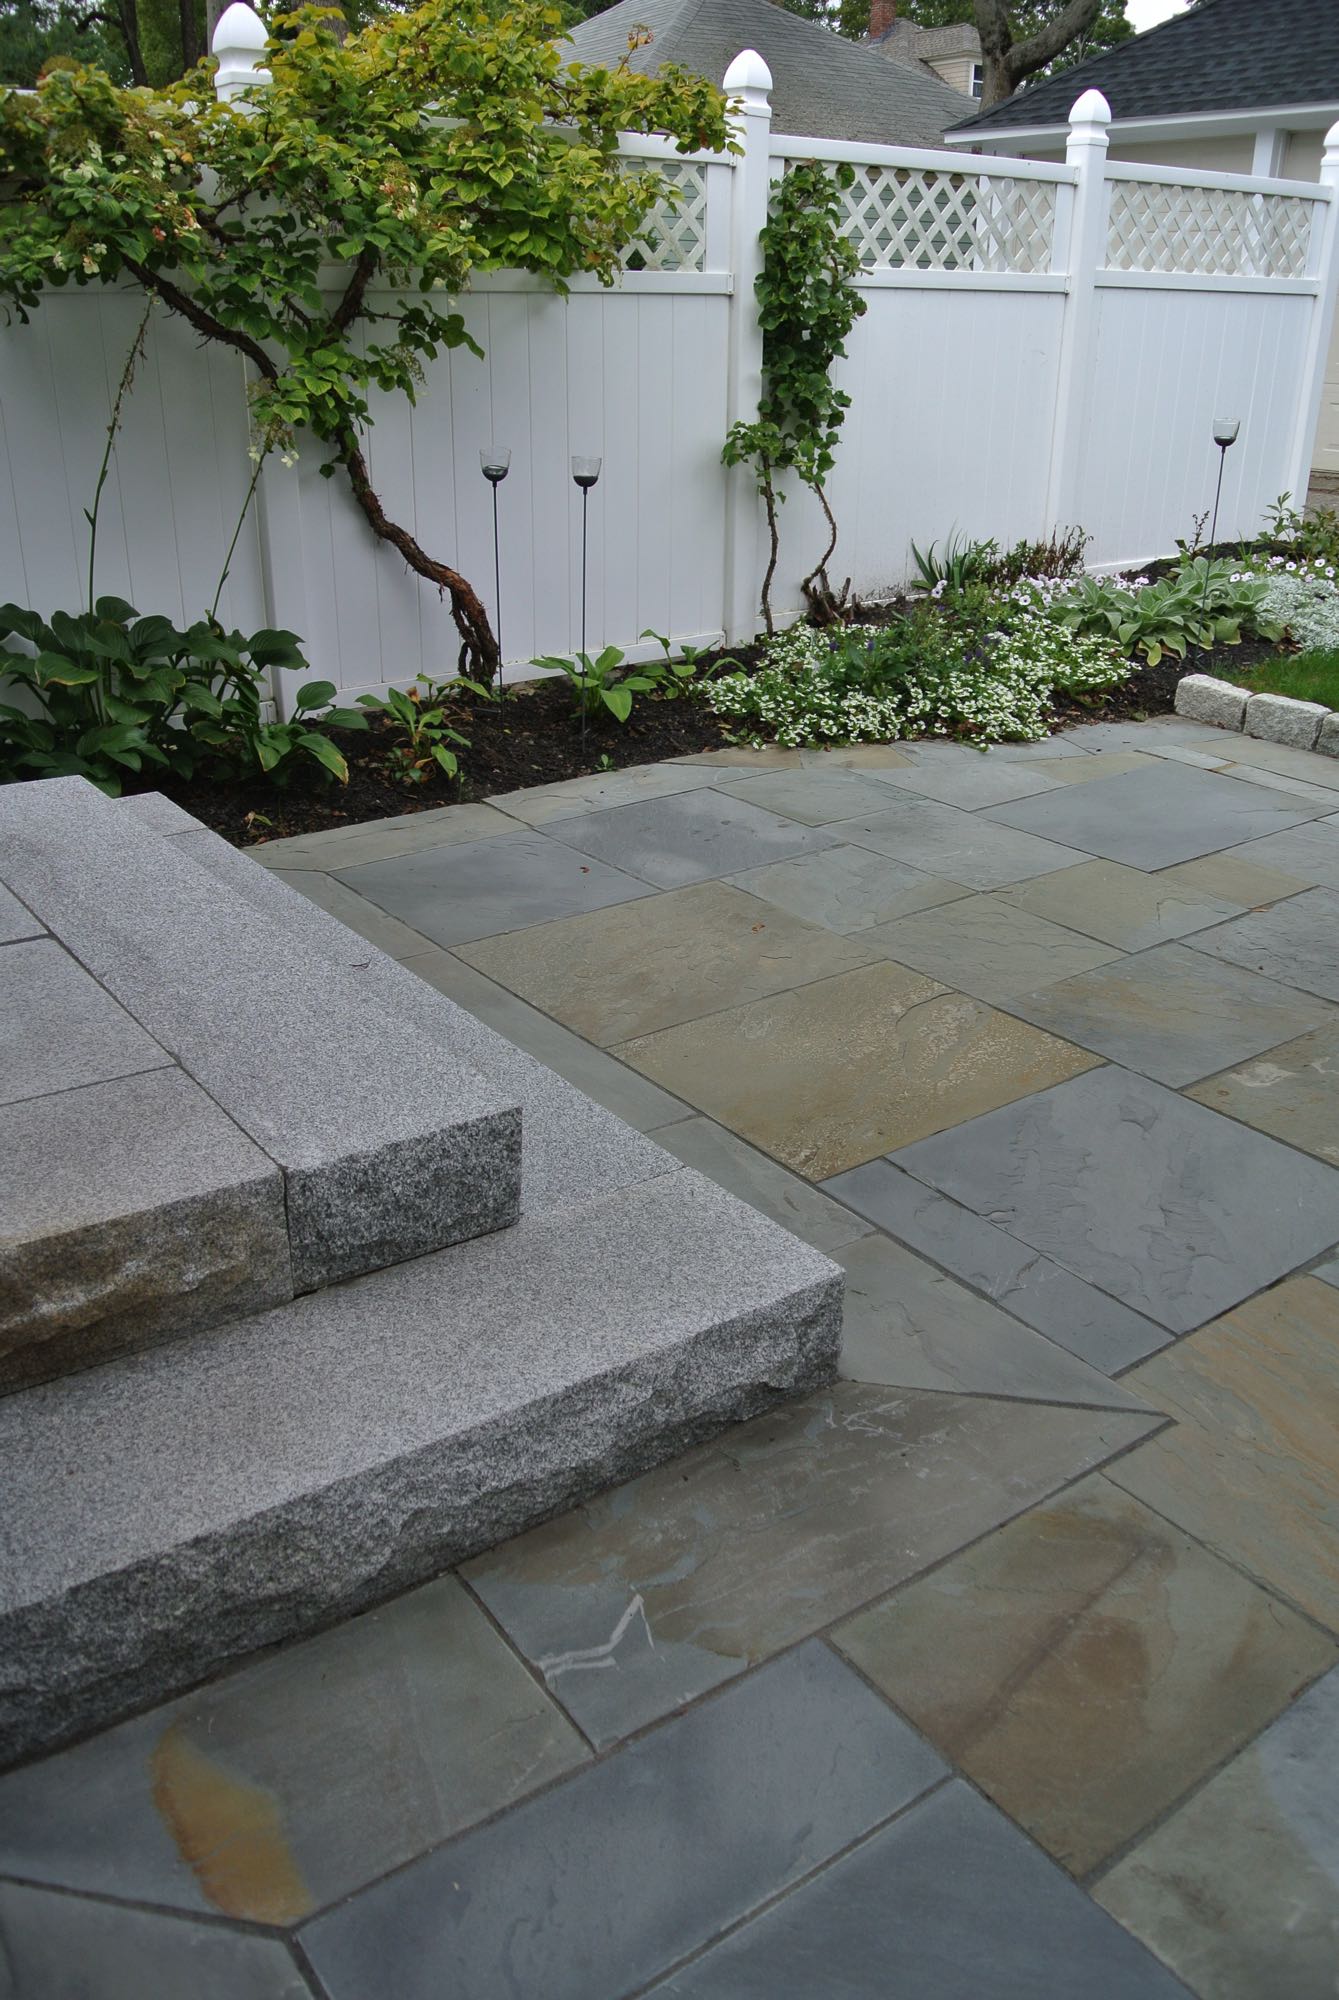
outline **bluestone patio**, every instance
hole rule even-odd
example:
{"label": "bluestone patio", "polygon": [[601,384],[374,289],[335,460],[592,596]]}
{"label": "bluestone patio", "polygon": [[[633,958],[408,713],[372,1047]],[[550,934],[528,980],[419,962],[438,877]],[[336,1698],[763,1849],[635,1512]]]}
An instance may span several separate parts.
{"label": "bluestone patio", "polygon": [[266,866],[607,1108],[841,1263],[849,1279],[841,1382],[745,1424],[385,1605],[0,1780],[0,1902],[19,1995],[71,1993],[198,2000],[394,2000],[858,1995],[1244,1999],[1331,1995],[1339,1946],[1339,1464],[1339,761],[1170,720],[1092,726],[982,755],[960,744],[716,753],[260,847]]}

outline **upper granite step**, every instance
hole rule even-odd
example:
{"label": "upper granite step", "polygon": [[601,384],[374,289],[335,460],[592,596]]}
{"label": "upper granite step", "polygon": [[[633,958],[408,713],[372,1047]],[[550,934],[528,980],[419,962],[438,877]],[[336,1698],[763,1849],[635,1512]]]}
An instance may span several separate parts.
{"label": "upper granite step", "polygon": [[[147,1040],[144,1066],[173,1062],[281,1174],[293,1290],[301,1292],[504,1227],[520,1212],[521,1115],[515,1094],[482,1077],[456,1045],[426,1045],[400,1012],[380,1005],[370,985],[197,865],[184,850],[77,778],[0,787],[0,874],[52,939],[0,945],[0,955],[63,947]],[[115,1155],[84,1150],[89,1177],[115,1172]]]}

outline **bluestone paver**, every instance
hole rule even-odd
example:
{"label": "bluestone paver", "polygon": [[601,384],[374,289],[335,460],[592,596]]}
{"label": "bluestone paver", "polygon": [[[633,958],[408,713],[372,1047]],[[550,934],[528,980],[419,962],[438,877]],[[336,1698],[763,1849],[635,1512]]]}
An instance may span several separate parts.
{"label": "bluestone paver", "polygon": [[594,1742],[606,1745],[819,1629],[1145,1436],[1163,1420],[1142,1402],[1122,1410],[1072,1408],[845,1383],[783,1407],[465,1565],[471,1587]]}
{"label": "bluestone paver", "polygon": [[0,1778],[0,1870],[52,1886],[268,1924],[292,1924],[586,1761],[586,1746],[456,1579],[445,1577],[47,1759]]}
{"label": "bluestone paver", "polygon": [[839,845],[814,854],[749,870],[728,879],[736,886],[807,921],[844,933],[856,933],[919,909],[932,907],[968,896],[971,892],[963,885],[932,876],[878,852],[850,845]]}
{"label": "bluestone paver", "polygon": [[1260,1994],[1287,1994],[1291,2000],[1330,2000],[1339,1953],[1339,1798],[1332,1778],[1339,1760],[1339,1671],[1331,1671],[1297,1700],[1250,1746],[1104,1876],[1094,1891],[1097,1900],[1184,1978],[1195,1992],[1221,2000],[1259,2000]]}
{"label": "bluestone paver", "polygon": [[635,899],[649,893],[646,883],[615,867],[581,857],[537,832],[518,831],[456,846],[443,853],[432,848],[337,869],[337,879],[439,945],[448,946]]}
{"label": "bluestone paver", "polygon": [[5,2000],[85,2000],[144,2000],[145,1995],[190,1996],[190,2000],[311,2000],[311,1990],[286,1943],[276,1938],[240,1934],[229,1928],[56,1893],[15,1883],[0,1882],[0,1962],[6,1978]]}
{"label": "bluestone paver", "polygon": [[1186,2000],[1187,1988],[1117,1924],[1101,1922],[1103,1913],[1026,1838],[964,1785],[956,1782],[937,1792],[653,1990],[654,2000],[779,2000],[782,1995],[916,1996],[920,2000],[1023,2000],[1083,1993],[1105,2000]]}
{"label": "bluestone paver", "polygon": [[1339,892],[1316,888],[1269,909],[1237,917],[1191,940],[1195,949],[1284,983],[1339,1002]]}
{"label": "bluestone paver", "polygon": [[1194,941],[1161,945],[1026,993],[1001,996],[1010,1011],[1059,1036],[1174,1088],[1185,1085],[1317,1027],[1338,1022],[1334,1008],[1321,998],[1191,948]]}
{"label": "bluestone paver", "polygon": [[988,822],[976,814],[906,793],[897,796],[889,785],[890,805],[884,812],[842,825],[842,837],[848,842],[878,851],[930,873],[982,891],[1076,864],[1083,857],[1077,850]]}
{"label": "bluestone paver", "polygon": [[[883,1158],[839,1175],[825,1185],[831,1193],[882,1228],[1007,1309],[1009,1313],[1106,1374],[1114,1374],[1166,1344],[1168,1332],[961,1205],[934,1190]],[[964,1381],[959,1387],[987,1386]]]}
{"label": "bluestone paver", "polygon": [[1315,816],[1317,811],[1280,793],[1210,773],[1170,766],[1164,769],[1130,772],[1101,783],[1066,787],[1040,796],[988,808],[985,815],[996,823],[1137,867],[1154,869],[1276,833]]}
{"label": "bluestone paver", "polygon": [[[1050,1338],[1020,1322],[1011,1296],[1009,1312],[971,1291],[898,1241],[877,1231],[836,1247],[831,1253],[847,1275],[840,1371],[849,1379],[908,1388],[942,1390],[1098,1407],[1138,1408],[1141,1404],[1081,1358],[1084,1341],[1102,1368],[1112,1366],[1094,1333],[1094,1325],[1108,1336],[1104,1348],[1120,1355],[1132,1347],[1142,1355],[1166,1341],[1166,1333],[1005,1237],[1016,1258],[1053,1274],[1054,1286],[1045,1287],[1057,1332]],[[1143,1333],[1122,1347],[1110,1335],[1110,1316],[1122,1315]]]}
{"label": "bluestone paver", "polygon": [[909,965],[958,990],[996,1004],[1119,959],[1117,949],[1021,909],[1000,898],[983,895],[902,917],[868,932],[866,941],[900,963]]}
{"label": "bluestone paver", "polygon": [[939,1758],[827,1649],[815,1644],[800,1649],[544,1795],[404,1870],[304,1929],[303,1943],[333,2000],[365,2000],[373,1992],[395,1993],[397,2000],[437,2000],[444,1991],[514,2000],[619,2000],[911,1802],[945,1775]]}
{"label": "bluestone paver", "polygon": [[1333,1242],[1339,1172],[1236,1124],[1143,1077],[1109,1066],[1061,1084],[900,1151],[893,1162],[1174,1332],[1188,1332],[1321,1253]]}
{"label": "bluestone paver", "polygon": [[591,857],[610,862],[658,888],[678,888],[830,845],[834,836],[750,803],[751,785],[737,797],[706,788],[555,821],[549,828],[553,839]]}
{"label": "bluestone paver", "polygon": [[1002,899],[1014,907],[1132,953],[1223,922],[1239,912],[1241,904],[1201,892],[1172,878],[1176,873],[1151,874],[1110,861],[1092,861],[1000,891]]}

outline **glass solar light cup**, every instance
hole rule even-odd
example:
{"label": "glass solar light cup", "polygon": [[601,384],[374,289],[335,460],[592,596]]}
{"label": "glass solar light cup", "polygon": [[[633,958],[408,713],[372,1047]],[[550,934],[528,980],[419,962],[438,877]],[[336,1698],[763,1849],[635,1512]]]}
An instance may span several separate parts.
{"label": "glass solar light cup", "polygon": [[508,473],[511,459],[511,449],[491,445],[480,451],[481,471],[490,484],[492,492],[495,562],[495,634],[498,645],[498,678],[501,685],[502,668],[500,600],[500,568],[498,506],[498,486]]}
{"label": "glass solar light cup", "polygon": [[1212,422],[1212,435],[1220,454],[1209,546],[1213,547],[1216,543],[1217,524],[1225,463],[1227,451],[1236,440],[1240,431],[1240,420],[1215,416]]}
{"label": "glass solar light cup", "polygon": [[601,457],[573,455],[570,462],[573,480],[581,491],[582,501],[581,604],[581,667],[582,683],[581,728],[582,763],[585,764],[587,719],[586,688],[587,628],[587,510],[590,491],[596,483],[600,474],[602,462]]}

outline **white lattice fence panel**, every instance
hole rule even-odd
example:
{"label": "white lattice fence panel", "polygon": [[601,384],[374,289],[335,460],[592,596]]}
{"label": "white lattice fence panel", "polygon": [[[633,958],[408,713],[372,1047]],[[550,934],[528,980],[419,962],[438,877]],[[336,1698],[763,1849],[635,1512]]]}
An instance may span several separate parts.
{"label": "white lattice fence panel", "polygon": [[670,162],[657,170],[665,189],[649,211],[640,234],[626,260],[629,268],[654,271],[701,272],[704,267],[707,207],[706,175],[703,166],[689,162]]}
{"label": "white lattice fence panel", "polygon": [[840,191],[845,215],[844,233],[856,244],[863,268],[1018,272],[1026,274],[1049,270],[1055,217],[1055,185],[1051,182],[922,169],[871,165],[856,168],[853,185]]}
{"label": "white lattice fence panel", "polygon": [[1306,274],[1314,204],[1304,197],[1138,181],[1112,181],[1106,266],[1111,269],[1196,275],[1300,278]]}

